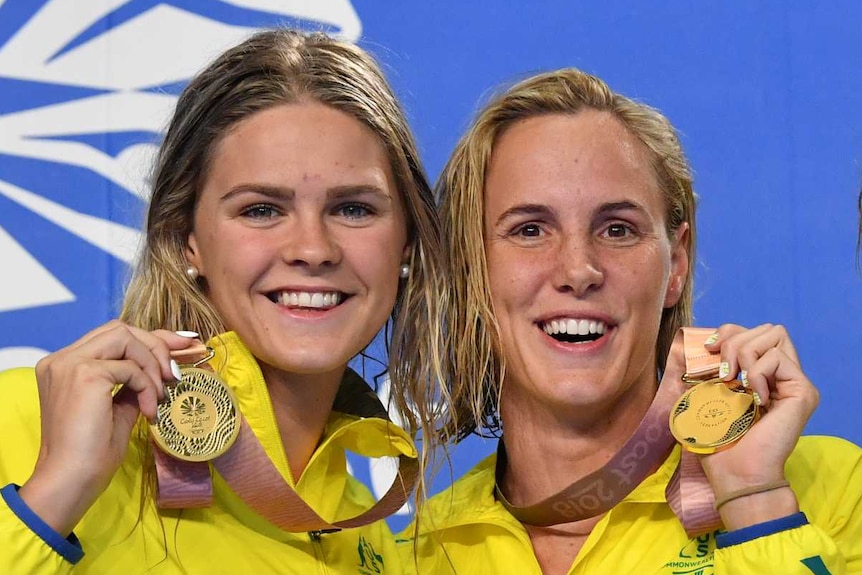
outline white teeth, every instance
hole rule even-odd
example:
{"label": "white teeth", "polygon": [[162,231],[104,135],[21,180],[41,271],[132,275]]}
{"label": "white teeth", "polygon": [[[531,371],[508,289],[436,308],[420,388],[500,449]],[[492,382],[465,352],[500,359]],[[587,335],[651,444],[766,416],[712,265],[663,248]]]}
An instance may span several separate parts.
{"label": "white teeth", "polygon": [[281,292],[278,296],[277,300],[280,305],[293,307],[316,308],[316,309],[333,307],[337,305],[341,300],[339,292]]}
{"label": "white teeth", "polygon": [[581,335],[587,335],[590,333],[589,324],[590,324],[589,320],[582,319],[579,323],[579,327],[578,334]]}
{"label": "white teeth", "polygon": [[558,334],[583,335],[594,334],[603,335],[607,329],[607,325],[603,322],[595,320],[581,319],[561,319],[557,320],[552,320],[543,324],[543,330],[550,335]]}

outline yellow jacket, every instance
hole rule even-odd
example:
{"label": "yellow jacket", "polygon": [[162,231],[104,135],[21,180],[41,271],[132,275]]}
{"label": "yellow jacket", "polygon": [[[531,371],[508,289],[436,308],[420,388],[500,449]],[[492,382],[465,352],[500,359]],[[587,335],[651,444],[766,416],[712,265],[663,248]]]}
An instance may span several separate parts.
{"label": "yellow jacket", "polygon": [[[681,456],[678,446],[659,469],[605,515],[595,527],[569,570],[569,574],[708,575],[825,575],[862,574],[862,448],[837,438],[807,437],[802,439],[786,465],[786,473],[808,521],[800,514],[791,521],[806,524],[765,535],[741,530],[720,536],[716,545],[716,531],[693,539],[687,536],[666,501],[665,488]],[[496,455],[491,455],[453,485],[451,489],[432,498],[422,509],[417,547],[419,574],[541,574],[526,529],[496,501],[493,491]],[[403,532],[398,540],[406,571],[415,569],[413,524]],[[737,544],[730,538],[740,534],[754,538]]]}
{"label": "yellow jacket", "polygon": [[[67,542],[54,532],[38,535],[18,516],[27,512],[14,505],[17,493],[13,486],[5,488],[0,506],[0,573],[9,574],[77,573],[123,575],[152,574],[291,573],[304,574],[399,575],[402,570],[392,535],[384,521],[357,529],[321,534],[285,533],[250,510],[213,470],[213,505],[209,508],[159,512],[150,500],[139,522],[143,440],[133,438],[127,457],[109,486],[74,530],[85,553],[76,566],[54,548],[75,560],[76,551],[74,535]],[[234,333],[218,337],[217,356],[211,363],[233,390],[245,418],[279,472],[323,518],[332,521],[356,515],[374,503],[369,492],[346,473],[345,448],[367,456],[416,454],[409,435],[383,419],[359,417],[333,412],[321,441],[297,484],[291,476],[264,380],[256,361]],[[33,369],[16,369],[0,374],[0,486],[25,483],[32,471],[40,446],[38,394]],[[54,533],[54,547],[47,542]]]}

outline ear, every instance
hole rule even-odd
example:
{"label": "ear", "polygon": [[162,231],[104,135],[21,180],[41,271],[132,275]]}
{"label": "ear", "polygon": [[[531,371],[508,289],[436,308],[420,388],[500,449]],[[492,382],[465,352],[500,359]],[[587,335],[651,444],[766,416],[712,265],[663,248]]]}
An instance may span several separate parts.
{"label": "ear", "polygon": [[205,275],[202,261],[200,257],[195,235],[192,231],[188,237],[186,247],[184,251],[187,262],[198,270],[200,278]]}
{"label": "ear", "polygon": [[675,231],[672,238],[670,274],[665,296],[664,308],[670,308],[677,304],[682,295],[688,276],[690,272],[689,267],[690,233],[688,222],[683,222]]}

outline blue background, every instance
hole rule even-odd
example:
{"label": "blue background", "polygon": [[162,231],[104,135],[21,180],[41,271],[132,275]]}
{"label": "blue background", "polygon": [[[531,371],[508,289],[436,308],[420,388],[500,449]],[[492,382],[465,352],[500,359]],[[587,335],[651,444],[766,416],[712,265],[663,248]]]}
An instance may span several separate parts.
{"label": "blue background", "polygon": [[[747,1],[591,2],[380,2],[357,0],[352,4],[363,26],[360,44],[380,58],[411,119],[429,175],[434,179],[479,105],[495,90],[538,71],[572,65],[600,76],[618,91],[663,110],[680,132],[695,174],[695,188],[700,197],[695,311],[700,326],[731,322],[749,326],[764,322],[783,323],[792,335],[807,373],[820,389],[823,399],[806,432],[842,436],[862,444],[860,373],[862,369],[862,281],[856,269],[857,197],[862,179],[862,69],[862,3],[852,1],[818,2]],[[0,348],[25,345],[53,351],[111,317],[127,272],[125,264],[0,195],[0,225],[76,295],[72,303],[0,312]],[[0,178],[77,210],[131,226],[140,223],[141,201],[85,169],[0,154]],[[0,78],[0,114],[94,92]],[[9,0],[0,6],[0,46],[33,14],[31,1]],[[493,448],[493,443],[471,440],[455,450],[455,475]],[[245,12],[240,25],[267,25],[286,21],[284,17]],[[96,201],[69,193],[69,182],[105,192]],[[170,2],[176,6],[209,6],[215,18],[227,8],[223,3]],[[97,144],[107,151],[119,136],[106,136]],[[16,282],[15,269],[4,269],[2,282]],[[131,2],[147,8],[159,2]],[[437,485],[448,482],[447,471]]]}

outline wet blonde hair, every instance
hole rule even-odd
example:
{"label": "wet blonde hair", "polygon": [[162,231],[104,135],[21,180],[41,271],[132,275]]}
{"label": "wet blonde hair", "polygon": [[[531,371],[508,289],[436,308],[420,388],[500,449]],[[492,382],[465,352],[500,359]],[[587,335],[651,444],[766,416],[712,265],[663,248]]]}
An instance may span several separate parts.
{"label": "wet blonde hair", "polygon": [[506,128],[519,120],[549,114],[575,114],[587,108],[610,113],[645,145],[658,183],[665,197],[667,233],[671,236],[680,225],[687,222],[690,229],[689,272],[678,304],[663,311],[656,348],[657,370],[662,369],[674,335],[679,327],[690,324],[692,319],[692,286],[695,245],[695,201],[690,170],[675,131],[667,119],[654,109],[614,92],[600,79],[575,69],[568,68],[537,75],[514,85],[489,103],[480,113],[456,147],[437,184],[436,192],[441,203],[441,219],[451,275],[451,305],[447,315],[447,327],[450,338],[448,361],[451,403],[445,435],[457,441],[476,431],[499,432],[498,410],[500,383],[503,379],[505,364],[495,351],[499,336],[490,296],[484,237],[484,190],[489,162],[497,139]]}
{"label": "wet blonde hair", "polygon": [[439,280],[441,264],[440,231],[433,197],[403,111],[377,63],[362,49],[319,33],[306,34],[284,29],[262,31],[224,53],[190,81],[179,98],[156,161],[143,250],[127,291],[120,319],[143,329],[194,330],[204,341],[226,329],[207,296],[205,280],[188,277],[185,251],[193,223],[194,210],[216,146],[237,123],[261,111],[278,105],[314,101],[343,112],[370,128],[386,151],[394,178],[405,207],[408,230],[410,275],[402,283],[391,318],[391,336],[389,344],[389,372],[393,401],[409,431],[416,431],[424,421],[429,426],[435,417],[433,396],[440,374],[442,316]]}

